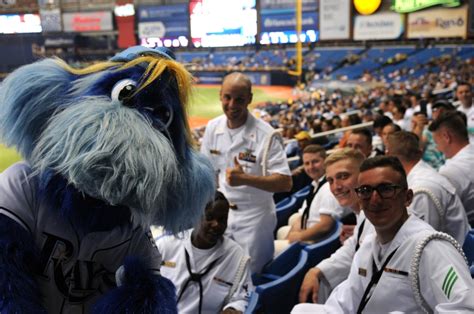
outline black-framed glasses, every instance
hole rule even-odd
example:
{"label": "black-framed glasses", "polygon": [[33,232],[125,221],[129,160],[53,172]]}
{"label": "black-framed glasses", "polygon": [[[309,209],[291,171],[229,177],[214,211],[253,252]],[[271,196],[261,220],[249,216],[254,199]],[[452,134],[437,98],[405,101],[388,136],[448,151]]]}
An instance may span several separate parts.
{"label": "black-framed glasses", "polygon": [[374,190],[377,191],[378,195],[383,199],[390,199],[394,197],[397,193],[398,190],[403,190],[407,188],[405,187],[394,184],[380,184],[375,187],[369,185],[365,185],[355,188],[355,191],[358,197],[363,200],[367,200],[370,199]]}

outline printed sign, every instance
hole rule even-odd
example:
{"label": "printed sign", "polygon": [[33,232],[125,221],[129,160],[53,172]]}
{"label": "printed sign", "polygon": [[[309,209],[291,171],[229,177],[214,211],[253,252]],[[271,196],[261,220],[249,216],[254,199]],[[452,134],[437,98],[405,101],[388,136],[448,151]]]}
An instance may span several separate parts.
{"label": "printed sign", "polygon": [[320,40],[349,39],[350,35],[350,0],[320,0]]}
{"label": "printed sign", "polygon": [[396,39],[400,37],[403,32],[404,16],[397,13],[381,13],[367,16],[356,16],[354,26],[354,40],[379,40]]}
{"label": "printed sign", "polygon": [[468,9],[467,5],[461,6],[463,7],[449,9],[443,8],[433,8],[418,12],[408,14],[408,21],[407,38],[427,38],[466,37],[467,29],[467,19]]}
{"label": "printed sign", "polygon": [[393,0],[392,10],[401,13],[408,13],[417,11],[433,6],[438,5],[442,5],[446,7],[455,7],[460,6],[460,0]]}
{"label": "printed sign", "polygon": [[67,13],[63,13],[63,23],[65,32],[82,32],[105,31],[109,31],[113,30],[112,17],[112,11],[97,11],[95,12],[85,12]]}

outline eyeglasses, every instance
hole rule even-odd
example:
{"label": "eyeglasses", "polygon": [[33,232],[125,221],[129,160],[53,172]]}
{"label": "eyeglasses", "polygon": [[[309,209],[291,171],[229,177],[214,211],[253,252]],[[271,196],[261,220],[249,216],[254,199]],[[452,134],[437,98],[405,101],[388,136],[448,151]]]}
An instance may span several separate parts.
{"label": "eyeglasses", "polygon": [[402,190],[407,188],[399,185],[391,184],[379,184],[378,186],[374,187],[367,185],[365,185],[355,188],[355,191],[358,197],[363,200],[367,200],[370,199],[374,190],[377,191],[378,195],[383,199],[390,199],[394,197],[399,189]]}

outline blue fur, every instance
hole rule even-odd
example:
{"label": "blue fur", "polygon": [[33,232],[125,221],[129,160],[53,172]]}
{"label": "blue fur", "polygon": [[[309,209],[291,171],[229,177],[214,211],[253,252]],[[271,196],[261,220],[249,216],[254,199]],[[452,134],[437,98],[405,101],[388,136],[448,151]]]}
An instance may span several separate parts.
{"label": "blue fur", "polygon": [[92,313],[151,313],[158,313],[162,314],[167,313],[172,314],[177,313],[177,306],[175,288],[172,282],[161,276],[152,273],[147,266],[140,259],[133,257],[127,257],[125,263],[125,279],[123,285],[117,288],[112,290],[102,297],[94,307]]}
{"label": "blue fur", "polygon": [[68,89],[72,75],[59,67],[55,61],[51,60],[45,60],[30,65],[24,66],[16,70],[3,81],[0,86],[0,98],[1,102],[0,119],[0,136],[7,145],[15,146],[25,159],[29,160],[36,141],[46,125],[48,120],[61,103]]}
{"label": "blue fur", "polygon": [[39,264],[39,258],[32,238],[30,234],[13,220],[1,214],[0,216],[0,313],[47,313],[41,305],[41,297],[36,283],[34,279],[34,266]]}

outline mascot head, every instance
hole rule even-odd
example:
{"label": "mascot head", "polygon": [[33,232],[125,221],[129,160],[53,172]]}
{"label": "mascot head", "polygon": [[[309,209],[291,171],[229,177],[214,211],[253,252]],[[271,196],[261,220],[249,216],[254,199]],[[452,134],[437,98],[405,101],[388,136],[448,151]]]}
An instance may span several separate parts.
{"label": "mascot head", "polygon": [[62,200],[59,206],[65,212],[71,211],[70,200],[79,195],[98,201],[106,207],[127,208],[133,221],[145,227],[151,224],[163,225],[168,231],[177,232],[191,226],[199,218],[206,203],[213,199],[214,191],[214,173],[209,162],[193,149],[186,113],[186,107],[191,87],[192,77],[181,64],[174,61],[174,56],[168,51],[137,46],[127,49],[110,60],[81,69],[74,69],[58,59],[47,59],[19,68],[7,77],[0,85],[0,120],[2,140],[8,145],[15,146],[36,172],[41,187],[50,194],[54,191]]}

